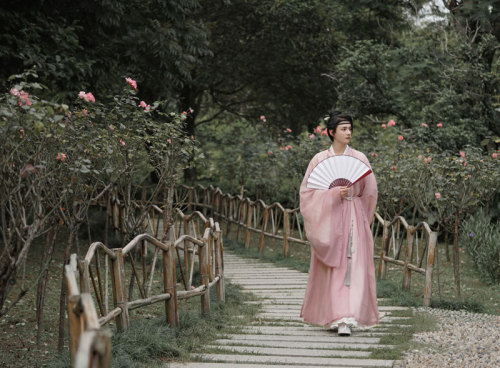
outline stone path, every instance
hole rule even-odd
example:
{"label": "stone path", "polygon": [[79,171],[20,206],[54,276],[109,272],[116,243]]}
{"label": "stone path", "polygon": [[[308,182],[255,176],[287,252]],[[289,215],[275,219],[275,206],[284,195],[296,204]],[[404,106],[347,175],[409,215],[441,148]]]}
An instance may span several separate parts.
{"label": "stone path", "polygon": [[275,368],[292,366],[301,367],[392,367],[396,364],[393,360],[371,359],[369,349],[387,347],[380,344],[380,337],[386,332],[388,325],[398,325],[398,321],[408,317],[391,317],[391,311],[406,309],[401,307],[379,306],[380,324],[370,329],[355,330],[350,337],[340,337],[335,333],[304,323],[300,317],[300,310],[307,281],[307,274],[255,260],[243,258],[230,253],[224,253],[225,275],[232,283],[240,284],[242,288],[262,298],[258,303],[262,305],[262,311],[250,325],[244,327],[242,333],[221,336],[211,348],[217,348],[217,353],[193,354],[193,359],[198,362],[176,363],[169,364],[174,368],[184,367],[191,368],[218,368],[231,367],[242,368],[271,367]]}

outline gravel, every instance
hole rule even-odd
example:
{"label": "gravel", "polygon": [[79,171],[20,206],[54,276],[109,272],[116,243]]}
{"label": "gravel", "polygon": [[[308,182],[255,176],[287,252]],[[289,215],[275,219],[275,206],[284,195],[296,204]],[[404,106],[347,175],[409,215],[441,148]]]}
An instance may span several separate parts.
{"label": "gravel", "polygon": [[437,331],[415,334],[413,340],[420,343],[417,348],[407,352],[400,363],[400,367],[410,368],[417,367],[431,368],[436,367],[442,368],[446,367],[489,368],[500,367],[500,317],[493,315],[474,313],[463,311],[455,311],[426,308],[419,308],[416,310],[426,312],[436,317],[438,321],[438,327]]}

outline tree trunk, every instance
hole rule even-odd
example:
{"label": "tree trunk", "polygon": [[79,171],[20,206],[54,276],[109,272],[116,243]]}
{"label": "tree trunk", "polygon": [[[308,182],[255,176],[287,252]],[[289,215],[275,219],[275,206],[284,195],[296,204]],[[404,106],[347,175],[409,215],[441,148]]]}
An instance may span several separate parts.
{"label": "tree trunk", "polygon": [[455,215],[454,239],[454,254],[453,261],[454,269],[454,273],[456,288],[456,294],[459,299],[461,295],[460,290],[460,262],[458,242],[459,231],[458,233],[459,225],[459,212],[457,211]]}
{"label": "tree trunk", "polygon": [[37,328],[37,337],[36,335],[37,346],[40,347],[40,343],[43,320],[43,313],[44,305],[45,293],[48,277],[49,266],[52,259],[55,244],[59,227],[60,226],[56,225],[47,235],[47,240],[46,245],[47,251],[42,257],[40,276],[38,283],[37,291],[36,304]]}
{"label": "tree trunk", "polygon": [[70,232],[68,240],[68,244],[65,250],[63,263],[61,283],[60,304],[59,324],[58,343],[58,352],[61,353],[64,347],[65,323],[66,307],[66,286],[64,274],[64,267],[68,262],[70,255],[74,239],[74,230]]}

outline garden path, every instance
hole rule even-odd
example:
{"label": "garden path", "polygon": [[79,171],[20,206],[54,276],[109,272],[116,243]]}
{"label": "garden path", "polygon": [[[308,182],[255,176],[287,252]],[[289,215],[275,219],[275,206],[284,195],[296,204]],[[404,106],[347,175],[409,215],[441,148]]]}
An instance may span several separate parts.
{"label": "garden path", "polygon": [[295,366],[304,368],[321,366],[336,367],[393,367],[398,365],[398,361],[370,358],[371,353],[369,349],[378,348],[385,348],[389,346],[380,344],[380,338],[386,334],[389,326],[399,325],[400,321],[408,317],[391,316],[392,311],[406,309],[402,307],[379,306],[380,324],[370,329],[356,329],[350,337],[340,337],[335,333],[326,330],[319,326],[315,326],[304,323],[300,317],[300,310],[308,276],[304,273],[257,260],[247,259],[225,251],[224,257],[226,281],[242,286],[243,291],[251,292],[262,299],[255,302],[262,306],[254,321],[243,327],[242,333],[222,336],[209,347],[210,352],[193,353],[191,362],[169,364],[173,368],[215,368],[233,367],[240,368],[271,367],[275,368]]}

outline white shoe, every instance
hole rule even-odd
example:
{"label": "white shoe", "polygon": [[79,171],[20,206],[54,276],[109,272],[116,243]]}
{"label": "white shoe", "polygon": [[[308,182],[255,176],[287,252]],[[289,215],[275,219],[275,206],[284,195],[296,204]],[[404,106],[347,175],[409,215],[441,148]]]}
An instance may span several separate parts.
{"label": "white shoe", "polygon": [[338,327],[338,335],[341,336],[349,336],[351,335],[351,331],[350,327],[346,324],[344,323],[340,323]]}

